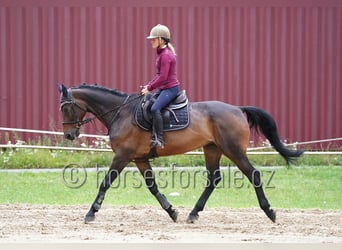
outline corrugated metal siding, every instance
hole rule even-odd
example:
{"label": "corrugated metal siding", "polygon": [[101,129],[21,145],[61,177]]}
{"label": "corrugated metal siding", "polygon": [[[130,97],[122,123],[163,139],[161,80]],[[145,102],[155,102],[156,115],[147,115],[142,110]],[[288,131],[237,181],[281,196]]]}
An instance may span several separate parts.
{"label": "corrugated metal siding", "polygon": [[[192,101],[217,99],[237,105],[253,105],[261,107],[270,112],[276,119],[282,138],[292,142],[341,137],[341,112],[342,28],[342,1],[334,0],[290,1],[286,0],[242,0],[164,1],[107,0],[101,1],[87,0],[52,1],[48,0],[0,0],[0,126],[39,129],[60,128],[59,104],[56,83],[63,82],[70,86],[85,82],[96,83],[128,92],[138,92],[138,86],[150,80],[154,73],[154,52],[145,38],[151,27],[160,22],[170,27],[174,44],[178,54],[178,76]],[[96,133],[93,127],[87,125],[86,132]]]}

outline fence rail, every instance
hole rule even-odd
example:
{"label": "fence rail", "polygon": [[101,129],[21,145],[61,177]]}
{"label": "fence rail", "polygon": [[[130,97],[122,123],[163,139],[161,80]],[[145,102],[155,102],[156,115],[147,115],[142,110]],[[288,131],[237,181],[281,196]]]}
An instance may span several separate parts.
{"label": "fence rail", "polygon": [[[51,146],[30,145],[16,144],[0,144],[0,148],[19,148],[36,149],[59,150],[87,151],[100,152],[112,152],[111,148],[100,148],[86,147],[88,146],[82,147],[73,147]],[[63,132],[25,129],[0,127],[0,131],[19,132],[31,133],[35,133],[49,135],[58,135],[63,136]],[[279,154],[274,151],[256,151],[259,150],[272,149],[272,146],[267,146],[263,147],[259,147],[247,148],[248,154],[262,155],[266,155]],[[287,146],[308,145],[306,144],[324,143],[329,142],[338,141],[342,140],[342,138],[333,138],[329,139],[316,140],[305,142],[298,142],[290,144],[286,144]],[[342,151],[306,151],[305,154],[316,155],[338,155],[342,154]],[[80,137],[85,137],[103,139],[109,139],[108,136],[100,135],[84,134],[80,134],[79,138]],[[185,155],[203,155],[203,151],[193,151],[185,153]]]}

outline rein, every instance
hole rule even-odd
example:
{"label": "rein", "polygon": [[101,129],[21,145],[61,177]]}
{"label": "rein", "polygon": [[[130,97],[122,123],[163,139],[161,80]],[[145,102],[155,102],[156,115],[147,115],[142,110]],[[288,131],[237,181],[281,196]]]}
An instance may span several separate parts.
{"label": "rein", "polygon": [[[83,120],[79,121],[79,120],[67,122],[62,122],[63,125],[68,124],[75,124],[77,129],[80,129],[81,126],[91,122],[97,118],[102,117],[108,114],[117,110],[118,110],[111,120],[111,124],[112,124],[119,113],[121,109],[121,108],[130,103],[141,97],[144,94],[139,94],[128,102],[128,101],[131,96],[129,95],[125,98],[124,102],[120,105],[115,106],[114,108],[100,115],[87,118]],[[69,88],[68,92],[68,96],[61,99],[60,103],[60,107],[61,111],[63,107],[66,104],[71,104],[86,112],[89,112],[75,102],[72,96],[72,92]],[[72,110],[73,110],[74,113],[74,107]]]}

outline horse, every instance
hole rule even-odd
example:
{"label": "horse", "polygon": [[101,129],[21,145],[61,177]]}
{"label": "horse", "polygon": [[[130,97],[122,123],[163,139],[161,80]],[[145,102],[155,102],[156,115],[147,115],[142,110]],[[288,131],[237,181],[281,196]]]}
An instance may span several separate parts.
{"label": "horse", "polygon": [[[99,211],[104,200],[106,192],[128,163],[134,162],[144,179],[146,185],[151,193],[157,200],[173,221],[177,222],[178,212],[168,200],[164,194],[160,193],[150,163],[151,157],[158,157],[182,154],[198,148],[203,148],[207,175],[207,185],[187,218],[187,222],[193,223],[199,219],[199,213],[203,210],[208,199],[222,178],[219,163],[222,155],[228,157],[241,171],[248,179],[254,188],[260,207],[272,222],[276,222],[276,212],[271,208],[263,190],[260,171],[254,168],[247,157],[247,147],[249,143],[250,133],[253,128],[262,133],[269,141],[273,147],[285,160],[288,165],[300,156],[305,151],[288,149],[281,141],[278,134],[276,123],[271,115],[261,108],[250,106],[234,106],[224,102],[216,101],[188,102],[188,106],[190,121],[188,127],[183,129],[164,133],[165,144],[164,148],[155,147],[155,155],[151,155],[150,140],[150,132],[142,129],[132,122],[134,114],[144,95],[136,93],[131,94],[97,85],[83,84],[69,88],[60,83],[58,87],[60,94],[60,106],[64,136],[67,140],[73,140],[78,137],[80,127],[94,119],[98,119],[108,130],[109,143],[114,154],[113,159],[108,171],[102,181],[95,199],[85,217],[83,222],[88,223],[95,220],[95,213]],[[92,113],[95,117],[83,119],[88,112]]]}

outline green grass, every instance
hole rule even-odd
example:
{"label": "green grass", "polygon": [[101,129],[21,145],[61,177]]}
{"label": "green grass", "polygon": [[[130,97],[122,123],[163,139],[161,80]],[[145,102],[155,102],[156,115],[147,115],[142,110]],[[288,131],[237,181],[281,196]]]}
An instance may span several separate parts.
{"label": "green grass", "polygon": [[[43,168],[62,168],[71,163],[76,163],[83,167],[110,166],[114,154],[111,152],[94,152],[53,150],[31,149],[8,149],[4,151],[0,151],[0,169],[20,169]],[[173,164],[177,166],[205,166],[204,155],[178,155],[176,156],[162,157],[154,159],[151,164],[154,166],[165,166],[167,167]],[[305,154],[297,160],[297,165],[307,165],[311,166],[318,165],[335,165],[340,166],[342,161],[342,155],[305,155]],[[283,166],[286,164],[283,158],[278,154],[274,155],[249,155],[249,159],[253,165],[266,166]],[[228,158],[222,157],[221,162],[221,166],[228,166],[233,164]],[[129,166],[134,166],[134,164],[130,162]]]}
{"label": "green grass", "polygon": [[103,166],[109,166],[113,156],[113,153],[101,152],[90,152],[70,151],[52,150],[22,149],[10,150],[12,149],[0,153],[0,169],[22,169],[45,168],[62,168],[68,164],[77,162],[80,165],[86,167]]}
{"label": "green grass", "polygon": [[[61,150],[34,149],[24,148],[2,148],[0,151],[0,169],[20,169],[43,168],[62,168],[71,163],[76,163],[82,167],[93,168],[99,166],[109,166],[115,153],[111,152],[79,151]],[[8,144],[14,146],[18,145],[53,146],[74,147],[85,148],[108,149],[108,140],[101,138],[95,138],[91,139],[83,137],[73,141],[69,141],[60,136],[49,136],[47,135],[34,137],[26,142],[21,140],[17,133],[4,132],[6,133],[0,133],[0,139]],[[167,167],[171,165],[180,166],[205,166],[204,155],[175,155],[177,156],[162,157],[154,159],[152,163],[154,167],[162,166]],[[341,166],[342,159],[342,155],[309,155],[305,154],[299,158],[296,164],[306,166],[330,166],[332,165]],[[286,164],[284,159],[279,154],[267,155],[261,155],[249,154],[248,157],[252,164],[258,166],[283,166]],[[220,164],[222,166],[229,166],[234,165],[228,158],[222,157]],[[275,151],[271,149],[265,149],[262,151]],[[267,145],[269,144],[266,140],[262,145]],[[322,151],[329,150],[329,147],[322,149]],[[131,162],[129,165],[134,166]]]}
{"label": "green grass", "polygon": [[[276,208],[308,208],[331,209],[342,209],[342,166],[314,166],[312,167],[295,167],[270,169],[272,168],[260,168],[265,192],[271,205]],[[0,203],[57,204],[65,205],[80,204],[91,204],[97,193],[99,185],[104,175],[104,171],[98,170],[87,173],[85,184],[77,188],[69,188],[66,183],[79,185],[83,175],[81,171],[75,173],[74,178],[70,179],[70,173],[66,172],[64,179],[61,172],[28,173],[0,172]],[[195,168],[185,171],[175,168],[175,171],[167,171],[155,172],[161,192],[165,194],[175,207],[182,206],[192,207],[200,196],[206,182],[204,168]],[[222,168],[223,180],[208,201],[207,207],[258,207],[255,191],[246,179],[236,168]],[[123,205],[159,205],[147,189],[140,174],[136,172],[123,172],[108,191],[104,204]],[[171,196],[173,192],[178,192],[179,196]]]}

